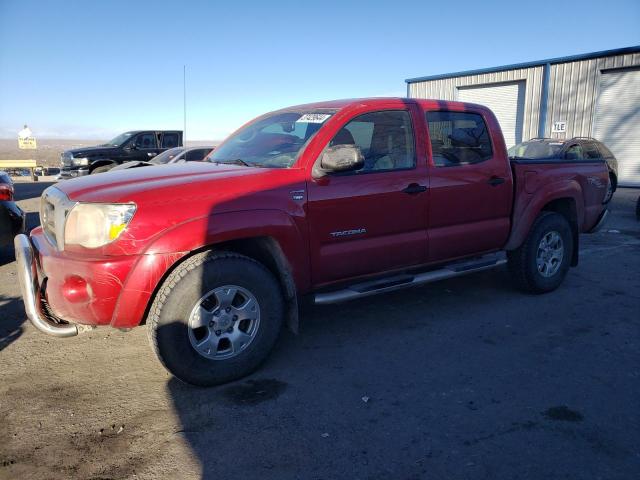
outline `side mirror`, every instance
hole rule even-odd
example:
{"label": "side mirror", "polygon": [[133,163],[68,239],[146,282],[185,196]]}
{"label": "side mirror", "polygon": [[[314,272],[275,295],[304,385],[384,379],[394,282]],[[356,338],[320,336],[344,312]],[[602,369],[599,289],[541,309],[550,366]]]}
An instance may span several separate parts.
{"label": "side mirror", "polygon": [[132,143],[130,144],[126,147],[128,150],[137,150],[137,145],[136,147],[135,143]]}
{"label": "side mirror", "polygon": [[337,145],[325,148],[320,161],[320,170],[325,173],[338,172],[342,172],[358,170],[364,166],[364,157],[359,147],[351,144],[346,144],[342,145]]}

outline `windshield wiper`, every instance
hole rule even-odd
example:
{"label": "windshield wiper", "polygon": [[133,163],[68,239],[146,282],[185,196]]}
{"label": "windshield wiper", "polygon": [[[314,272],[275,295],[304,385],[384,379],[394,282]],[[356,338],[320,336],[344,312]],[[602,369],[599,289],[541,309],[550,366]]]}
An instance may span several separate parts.
{"label": "windshield wiper", "polygon": [[245,161],[239,158],[235,159],[222,161],[217,160],[212,163],[219,164],[229,164],[245,166],[249,167],[254,165],[248,163]]}

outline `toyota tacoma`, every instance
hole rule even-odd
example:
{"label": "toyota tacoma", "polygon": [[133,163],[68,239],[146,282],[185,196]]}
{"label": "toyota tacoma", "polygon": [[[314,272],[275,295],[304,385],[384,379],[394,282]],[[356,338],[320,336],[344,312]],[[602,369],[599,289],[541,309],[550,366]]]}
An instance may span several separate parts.
{"label": "toyota tacoma", "polygon": [[194,385],[209,386],[237,379],[256,369],[272,349],[284,324],[298,331],[298,301],[305,296],[320,304],[340,302],[490,269],[507,263],[516,285],[526,292],[543,293],[557,289],[572,266],[578,265],[579,235],[600,228],[607,214],[604,202],[610,176],[604,159],[510,159],[495,114],[480,105],[434,100],[376,98],[325,102],[291,107],[264,115],[238,129],[202,162],[135,169],[76,179],[47,188],[41,199],[41,226],[15,239],[20,282],[28,319],[41,331],[63,338],[100,325],[126,330],[146,323],[152,347],[164,366],[176,377]]}

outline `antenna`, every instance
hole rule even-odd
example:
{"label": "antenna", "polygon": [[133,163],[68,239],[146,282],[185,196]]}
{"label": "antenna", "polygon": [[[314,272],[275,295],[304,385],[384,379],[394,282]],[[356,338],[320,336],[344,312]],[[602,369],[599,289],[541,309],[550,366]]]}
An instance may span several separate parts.
{"label": "antenna", "polygon": [[186,97],[186,65],[183,65],[183,116],[184,114],[183,123],[183,146],[186,146],[187,123]]}

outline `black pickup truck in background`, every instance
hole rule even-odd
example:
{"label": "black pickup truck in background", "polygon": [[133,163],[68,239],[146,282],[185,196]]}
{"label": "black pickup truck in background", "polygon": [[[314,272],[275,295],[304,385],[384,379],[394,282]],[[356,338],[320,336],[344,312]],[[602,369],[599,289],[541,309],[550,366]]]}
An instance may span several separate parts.
{"label": "black pickup truck in background", "polygon": [[61,169],[60,178],[65,179],[74,178],[91,174],[106,172],[115,166],[130,161],[148,161],[165,150],[183,145],[183,132],[176,130],[167,131],[149,130],[125,132],[104,144],[93,147],[86,147],[64,151],[61,155]]}

